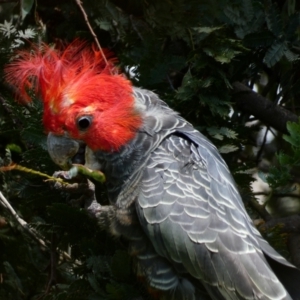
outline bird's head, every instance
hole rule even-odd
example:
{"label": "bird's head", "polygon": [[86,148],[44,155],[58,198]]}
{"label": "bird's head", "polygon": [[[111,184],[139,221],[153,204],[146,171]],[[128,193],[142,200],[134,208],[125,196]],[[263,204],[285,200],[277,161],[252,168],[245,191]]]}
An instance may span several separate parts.
{"label": "bird's head", "polygon": [[43,121],[45,130],[56,136],[66,136],[71,139],[81,141],[94,151],[100,150],[109,152],[117,151],[134,137],[137,129],[141,124],[141,117],[135,108],[132,87],[131,83],[118,70],[114,65],[115,61],[107,51],[108,63],[103,59],[101,52],[83,42],[76,41],[62,49],[44,45],[40,47],[34,46],[31,50],[18,52],[16,57],[5,69],[7,82],[14,86],[21,100],[30,101],[29,91],[33,91],[42,99],[44,106]]}

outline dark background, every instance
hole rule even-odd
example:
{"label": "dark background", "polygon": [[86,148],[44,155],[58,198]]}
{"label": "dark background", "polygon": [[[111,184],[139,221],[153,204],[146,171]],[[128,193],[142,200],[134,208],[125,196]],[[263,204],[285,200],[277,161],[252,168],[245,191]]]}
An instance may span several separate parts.
{"label": "dark background", "polygon": [[[299,192],[300,172],[300,126],[297,122],[300,108],[300,1],[242,0],[134,0],[98,1],[84,0],[82,5],[91,26],[102,47],[110,49],[118,57],[120,68],[131,77],[134,84],[154,91],[216,144],[229,166],[238,185],[248,212],[266,239],[283,255],[300,267],[300,196]],[[14,99],[14,87],[8,87],[2,78],[0,82],[0,167],[0,228],[0,299],[122,299],[151,299],[133,271],[134,266],[126,251],[126,242],[112,239],[102,232],[83,210],[70,206],[70,201],[77,196],[58,191],[41,176],[11,169],[13,163],[51,175],[57,168],[51,161],[46,150],[46,138],[41,124],[42,104],[35,99],[31,104],[21,106]],[[10,59],[17,49],[30,48],[32,42],[67,43],[77,38],[94,42],[94,37],[76,1],[20,0],[0,0],[0,72],[3,79],[3,67]],[[98,201],[105,203],[105,192],[98,186]]]}

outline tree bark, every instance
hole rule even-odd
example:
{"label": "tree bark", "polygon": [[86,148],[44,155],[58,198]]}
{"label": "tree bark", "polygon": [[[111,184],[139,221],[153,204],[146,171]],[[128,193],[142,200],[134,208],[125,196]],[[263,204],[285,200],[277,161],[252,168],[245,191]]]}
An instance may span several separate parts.
{"label": "tree bark", "polygon": [[277,105],[255,92],[245,85],[239,82],[235,82],[233,85],[233,90],[232,97],[238,109],[242,111],[250,114],[256,117],[264,123],[283,133],[288,133],[287,130],[286,125],[288,121],[294,122],[298,122],[298,116],[286,109],[281,106]]}

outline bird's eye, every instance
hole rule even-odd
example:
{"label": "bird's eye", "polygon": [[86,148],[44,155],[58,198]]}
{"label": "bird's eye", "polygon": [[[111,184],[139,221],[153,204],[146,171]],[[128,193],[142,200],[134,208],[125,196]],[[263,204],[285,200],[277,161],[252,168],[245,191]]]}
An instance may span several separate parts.
{"label": "bird's eye", "polygon": [[79,118],[78,117],[77,122],[78,128],[81,130],[85,130],[89,128],[91,124],[92,120],[93,119],[89,116],[83,116]]}

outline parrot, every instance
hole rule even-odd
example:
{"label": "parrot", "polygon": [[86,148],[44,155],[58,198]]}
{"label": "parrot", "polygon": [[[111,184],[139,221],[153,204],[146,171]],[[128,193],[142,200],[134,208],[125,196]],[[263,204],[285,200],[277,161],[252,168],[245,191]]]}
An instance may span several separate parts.
{"label": "parrot", "polygon": [[48,152],[55,163],[64,169],[78,159],[85,167],[105,174],[105,186],[110,203],[102,206],[93,195],[88,198],[86,207],[96,218],[100,227],[113,236],[127,241],[129,254],[136,260],[136,274],[142,277],[154,299],[173,300],[300,300],[300,271],[272,248],[255,227],[246,210],[230,170],[212,142],[197,130],[191,124],[172,109],[154,92],[135,86],[117,66],[117,60],[111,52],[99,49],[83,41],[76,40],[65,46],[57,47],[45,44],[33,45],[30,50],[20,50],[5,68],[5,79],[15,90],[19,101],[29,103],[34,93],[43,103],[43,124],[48,137]]}

